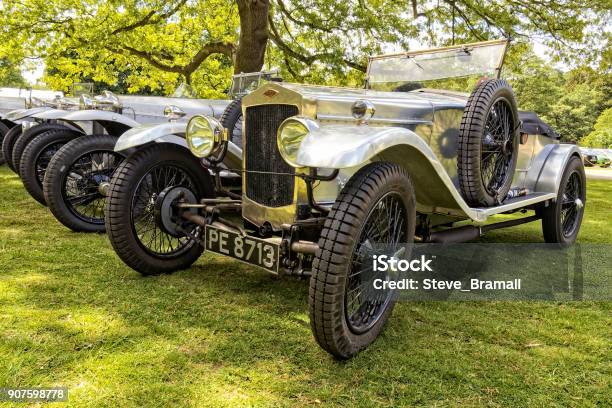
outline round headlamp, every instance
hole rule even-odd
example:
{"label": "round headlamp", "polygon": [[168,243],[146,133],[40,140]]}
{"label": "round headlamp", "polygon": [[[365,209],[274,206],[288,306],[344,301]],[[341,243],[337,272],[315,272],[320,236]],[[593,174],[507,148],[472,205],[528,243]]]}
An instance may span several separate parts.
{"label": "round headlamp", "polygon": [[186,139],[190,150],[196,157],[203,158],[207,157],[217,149],[223,140],[223,134],[224,130],[219,121],[214,118],[198,115],[191,117],[188,123],[186,133]]}
{"label": "round headlamp", "polygon": [[303,118],[292,117],[285,120],[278,129],[277,145],[283,159],[292,167],[301,167],[297,163],[297,155],[300,147],[303,141],[310,132],[310,122]]}

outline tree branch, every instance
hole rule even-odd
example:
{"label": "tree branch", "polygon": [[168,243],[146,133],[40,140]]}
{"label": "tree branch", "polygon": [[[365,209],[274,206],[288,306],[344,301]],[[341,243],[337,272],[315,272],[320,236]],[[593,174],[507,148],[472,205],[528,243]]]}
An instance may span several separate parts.
{"label": "tree branch", "polygon": [[123,27],[118,28],[113,31],[110,35],[115,35],[124,32],[131,31],[137,28],[156,23],[173,15],[188,1],[186,0],[180,0],[175,6],[166,12],[159,15],[157,18],[153,19],[156,13],[156,10],[153,10],[148,13],[140,20],[136,22]]}

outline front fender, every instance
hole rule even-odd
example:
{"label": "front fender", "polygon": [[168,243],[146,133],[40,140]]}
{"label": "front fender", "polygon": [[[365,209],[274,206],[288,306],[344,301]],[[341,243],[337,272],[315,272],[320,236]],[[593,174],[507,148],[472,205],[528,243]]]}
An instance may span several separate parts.
{"label": "front fender", "polygon": [[397,127],[378,127],[362,126],[330,125],[313,129],[303,141],[297,155],[297,162],[300,166],[341,169],[358,166],[369,161],[379,153],[398,145],[406,145],[413,146],[430,160],[437,160],[434,154],[426,142],[414,132],[408,129]]}
{"label": "front fender", "polygon": [[41,120],[55,120],[60,119],[68,113],[70,111],[55,109],[50,109],[45,111],[44,111],[31,115],[33,118]]}
{"label": "front fender", "polygon": [[187,124],[183,122],[168,122],[160,124],[147,124],[132,128],[120,136],[115,146],[115,151],[119,152],[144,145],[154,142],[168,142],[187,147],[187,144],[184,138]]}
{"label": "front fender", "polygon": [[4,119],[6,119],[15,122],[32,116],[33,115],[52,109],[48,107],[35,107],[37,108],[25,109],[20,109],[9,112],[5,115]]}
{"label": "front fender", "polygon": [[131,129],[140,125],[138,122],[124,115],[114,112],[99,110],[81,110],[79,111],[67,111],[65,115],[56,118],[56,119],[74,123],[79,122],[96,122],[106,129],[109,134],[118,136]]}
{"label": "front fender", "polygon": [[336,169],[359,167],[373,161],[385,161],[397,164],[405,168],[412,180],[415,191],[418,212],[433,213],[460,218],[470,218],[481,223],[486,217],[469,207],[446,171],[425,140],[409,129],[396,127],[381,127],[333,125],[313,129],[301,145],[297,157],[298,164],[305,167]]}
{"label": "front fender", "polygon": [[[153,143],[171,143],[176,144],[188,149],[187,143],[185,139],[185,135],[187,124],[186,122],[169,122],[160,124],[148,124],[139,126],[129,130],[120,136],[115,146],[115,151],[119,152],[146,145]],[[231,141],[228,146],[228,151],[226,156],[224,162],[229,168],[241,168],[242,164],[242,150]]]}

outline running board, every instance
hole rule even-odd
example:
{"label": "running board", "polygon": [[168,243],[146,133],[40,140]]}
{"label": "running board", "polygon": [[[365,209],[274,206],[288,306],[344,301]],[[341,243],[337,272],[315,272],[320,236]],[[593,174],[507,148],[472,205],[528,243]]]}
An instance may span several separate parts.
{"label": "running board", "polygon": [[492,207],[486,207],[470,208],[476,215],[476,217],[472,217],[480,222],[484,222],[490,216],[499,214],[518,209],[530,206],[531,205],[555,199],[557,195],[556,193],[549,193],[535,192],[527,194],[527,195],[506,200],[500,205]]}

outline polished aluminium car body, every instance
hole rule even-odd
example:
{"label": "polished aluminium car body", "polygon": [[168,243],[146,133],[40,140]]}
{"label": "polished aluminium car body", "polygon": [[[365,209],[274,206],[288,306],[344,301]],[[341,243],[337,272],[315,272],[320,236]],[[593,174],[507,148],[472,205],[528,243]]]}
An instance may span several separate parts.
{"label": "polished aluminium car body", "polygon": [[[116,136],[120,136],[130,129],[146,124],[158,124],[165,121],[164,108],[170,104],[177,106],[184,111],[193,114],[197,112],[206,112],[211,115],[218,115],[229,102],[227,101],[178,98],[119,95],[115,96],[107,92],[101,97],[91,98],[82,96],[80,102],[76,102],[76,107],[67,110],[65,106],[58,109],[50,109],[40,110],[30,116],[39,122],[48,121],[59,121],[81,130],[88,134],[104,132]],[[96,102],[96,98],[100,100],[104,98],[108,101],[101,104]],[[112,100],[116,101],[113,107]]]}
{"label": "polished aluminium car body", "polygon": [[[427,225],[434,231],[435,227],[467,219],[477,225],[485,223],[490,216],[544,203],[556,198],[565,166],[572,156],[580,156],[576,145],[558,143],[558,138],[524,127],[511,190],[521,192],[493,207],[469,207],[458,186],[457,167],[457,142],[461,120],[469,95],[446,90],[420,89],[407,92],[393,92],[373,90],[377,82],[425,81],[446,78],[455,65],[468,70],[467,74],[500,73],[508,43],[505,39],[460,46],[375,57],[370,58],[368,73],[368,87],[361,89],[290,84],[267,83],[243,98],[244,136],[242,217],[257,228],[270,229],[280,234],[284,228],[302,219],[301,211],[314,203],[329,210],[348,179],[362,167],[374,161],[390,162],[405,167],[414,185],[418,213],[427,217]],[[290,120],[297,120],[308,129],[307,136],[301,141],[293,164],[289,167],[277,150],[277,130]],[[318,180],[309,198],[307,178],[313,168],[318,175],[338,174],[330,180]],[[456,55],[449,69],[439,67],[438,55]],[[364,117],[354,115],[357,104],[368,111]],[[411,63],[418,67],[406,74],[401,68]],[[270,206],[269,196],[284,196]]]}
{"label": "polished aluminium car body", "polygon": [[[115,151],[122,152],[152,143],[171,143],[188,148],[185,136],[188,120],[195,114],[208,116],[219,119],[230,101],[225,100],[184,100],[180,104],[168,97],[168,107],[177,107],[179,113],[167,123],[147,124],[131,129],[119,138],[115,147]],[[278,74],[276,71],[261,71],[263,72],[234,74],[229,94],[229,99],[240,99],[264,83],[275,79]],[[242,151],[240,147],[230,141],[224,161],[227,167],[237,169],[242,167]]]}
{"label": "polished aluminium car body", "polygon": [[[579,154],[576,145],[562,144],[548,136],[532,134],[519,147],[519,156],[512,188],[528,189],[529,193],[519,199],[509,200],[496,207],[482,208],[471,208],[466,204],[457,187],[456,139],[467,95],[442,93],[432,90],[423,90],[406,93],[317,87],[288,84],[266,84],[243,100],[243,109],[266,105],[295,105],[310,129],[309,135],[304,139],[297,154],[298,173],[310,168],[317,168],[319,173],[329,173],[331,169],[340,169],[337,180],[321,183],[314,191],[315,200],[322,205],[331,205],[347,179],[360,168],[373,161],[386,161],[399,164],[407,168],[415,186],[418,212],[443,216],[439,221],[444,224],[453,219],[470,219],[482,224],[491,215],[554,198],[558,189],[562,170],[571,156]],[[293,201],[285,207],[273,208],[264,206],[248,196],[244,197],[243,216],[259,226],[268,221],[277,231],[283,223],[295,221],[298,205],[307,203],[304,182],[298,176],[295,180]],[[376,114],[366,123],[358,123],[351,115],[351,107],[355,100],[366,99],[376,105]]]}

